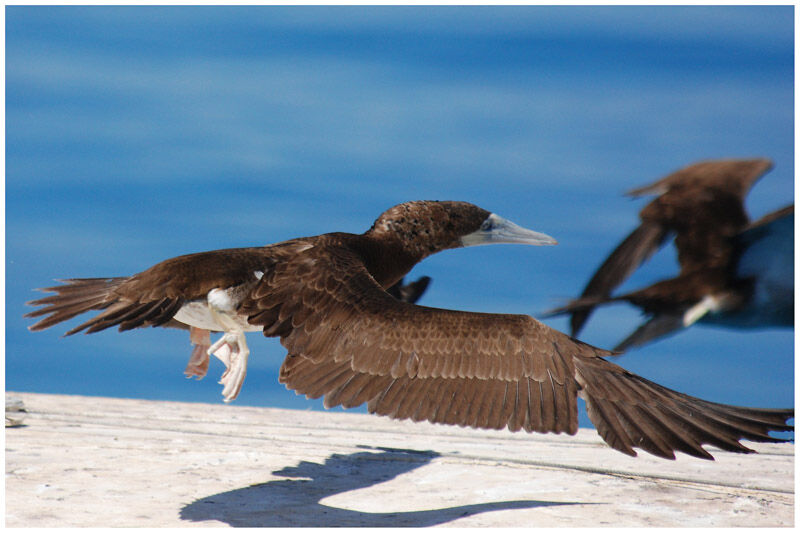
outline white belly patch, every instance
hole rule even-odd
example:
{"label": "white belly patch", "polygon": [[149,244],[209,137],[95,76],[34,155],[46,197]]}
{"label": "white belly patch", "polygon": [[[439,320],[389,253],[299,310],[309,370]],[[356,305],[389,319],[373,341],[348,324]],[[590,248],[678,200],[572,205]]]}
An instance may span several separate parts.
{"label": "white belly patch", "polygon": [[238,315],[235,310],[239,302],[232,298],[232,290],[214,289],[208,293],[207,301],[199,300],[187,302],[174,314],[174,319],[190,326],[211,331],[230,331],[234,329],[247,332],[259,331],[264,329],[260,326],[254,326],[247,323],[246,317]]}

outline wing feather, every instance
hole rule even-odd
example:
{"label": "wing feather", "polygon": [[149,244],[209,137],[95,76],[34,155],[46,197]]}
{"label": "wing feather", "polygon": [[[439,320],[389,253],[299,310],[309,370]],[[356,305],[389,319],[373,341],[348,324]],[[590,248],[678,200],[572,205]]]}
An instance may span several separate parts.
{"label": "wing feather", "polygon": [[[587,284],[578,300],[603,300],[611,295],[612,291],[628,278],[639,266],[650,258],[665,242],[669,234],[669,230],[660,223],[643,220],[639,226],[625,239],[619,244],[598,269]],[[569,304],[553,312],[559,313],[571,311],[572,315],[570,319],[571,335],[576,336],[581,330],[591,314],[595,306],[583,306],[577,307]]]}
{"label": "wing feather", "polygon": [[525,315],[496,315],[445,310],[418,306],[396,300],[380,287],[357,257],[341,250],[327,252],[314,246],[301,261],[316,263],[315,276],[298,283],[289,264],[263,277],[252,298],[243,304],[251,322],[263,326],[266,335],[278,330],[289,355],[281,369],[280,382],[308,397],[324,397],[326,406],[342,405],[350,407],[366,403],[369,412],[396,418],[472,427],[575,434],[578,427],[577,398],[580,394],[601,437],[614,448],[633,456],[637,447],[660,457],[674,458],[675,451],[710,459],[703,445],[710,444],[738,452],[750,451],[738,440],[775,441],[768,431],[789,429],[786,420],[794,415],[792,410],[745,409],[708,402],[672,391],[622,369],[601,357],[608,353],[566,336]]}

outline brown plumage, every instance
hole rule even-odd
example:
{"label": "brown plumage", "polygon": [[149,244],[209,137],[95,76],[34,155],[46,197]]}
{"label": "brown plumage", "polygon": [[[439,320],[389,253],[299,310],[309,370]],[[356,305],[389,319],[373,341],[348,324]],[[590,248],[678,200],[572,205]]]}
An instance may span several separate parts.
{"label": "brown plumage", "polygon": [[387,292],[399,300],[411,303],[416,303],[424,293],[429,285],[431,280],[430,276],[423,276],[413,282],[404,283],[404,279],[402,279],[387,289]]}
{"label": "brown plumage", "polygon": [[[741,237],[751,228],[793,214],[793,207],[785,208],[751,226],[743,202],[751,187],[772,165],[768,159],[703,161],[681,169],[650,185],[627,192],[632,196],[655,194],[659,195],[640,211],[640,224],[608,257],[591,278],[580,297],[564,306],[548,312],[547,316],[570,313],[571,335],[577,336],[596,306],[615,301],[627,301],[640,307],[649,317],[648,321],[613,349],[619,351],[642,344],[686,326],[700,319],[737,327],[737,322],[746,324],[738,326],[781,325],[787,320],[786,302],[775,303],[780,309],[759,310],[761,321],[752,317],[756,311],[747,308],[754,294],[756,280],[737,271],[741,255],[751,243]],[[610,294],[673,235],[681,272],[674,278],[662,281],[643,289],[614,297]],[[791,295],[782,294],[780,300],[791,299]]]}
{"label": "brown plumage", "polygon": [[751,409],[711,403],[666,389],[603,359],[606,352],[569,337],[526,315],[472,313],[417,306],[393,297],[386,291],[424,257],[445,249],[490,242],[555,244],[551,238],[515,225],[476,206],[461,202],[409,202],[389,209],[362,235],[334,233],[288,241],[264,247],[219,251],[173,258],[128,278],[73,280],[48,290],[57,294],[31,303],[44,306],[27,316],[48,316],[30,328],[39,330],[94,308],[102,313],[67,332],[163,325],[175,320],[188,322],[199,346],[207,347],[208,316],[216,317],[228,340],[194,353],[187,373],[203,375],[211,352],[228,364],[226,387],[234,396],[245,376],[239,367],[247,351],[238,335],[244,330],[260,330],[267,336],[277,336],[289,352],[280,372],[281,383],[310,398],[325,397],[325,405],[352,407],[366,403],[370,412],[395,418],[474,427],[574,434],[578,427],[577,396],[583,397],[599,434],[615,449],[634,456],[637,447],[661,457],[674,458],[675,451],[710,459],[703,443],[738,452],[750,452],[739,440],[776,441],[768,432],[788,430],[793,409]]}

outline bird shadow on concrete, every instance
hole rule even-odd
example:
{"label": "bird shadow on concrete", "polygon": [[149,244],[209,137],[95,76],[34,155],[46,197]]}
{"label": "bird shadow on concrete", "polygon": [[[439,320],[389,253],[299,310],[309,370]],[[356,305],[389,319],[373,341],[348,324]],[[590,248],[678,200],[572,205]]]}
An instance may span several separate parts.
{"label": "bird shadow on concrete", "polygon": [[[319,502],[324,498],[384,482],[428,464],[440,454],[435,452],[385,448],[369,448],[375,450],[348,454],[333,454],[322,464],[302,460],[297,466],[283,468],[271,473],[290,479],[275,480],[201,498],[182,508],[180,515],[182,520],[197,521],[216,520],[237,527],[423,527],[441,524],[463,517],[492,511],[566,505],[571,503],[525,500],[492,502],[435,509],[378,513],[358,511],[334,507]],[[386,502],[393,508],[397,507],[396,502]]]}

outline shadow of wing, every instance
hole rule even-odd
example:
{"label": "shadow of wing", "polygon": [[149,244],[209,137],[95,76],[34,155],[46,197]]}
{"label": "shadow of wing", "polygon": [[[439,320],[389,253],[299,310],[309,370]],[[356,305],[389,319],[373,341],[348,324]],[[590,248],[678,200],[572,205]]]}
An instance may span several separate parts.
{"label": "shadow of wing", "polygon": [[[360,489],[384,482],[429,463],[440,454],[433,452],[379,448],[380,452],[359,452],[345,455],[333,454],[323,464],[306,461],[274,472],[272,474],[293,478],[271,481],[205,497],[185,506],[181,511],[181,519],[192,521],[216,520],[237,527],[330,527],[334,526],[371,527],[403,526],[422,527],[441,524],[463,517],[493,511],[569,504],[569,503],[528,500],[493,502],[426,510],[381,512],[365,512],[335,507],[319,503],[322,499],[333,495]],[[387,507],[397,508],[396,502],[387,502]]]}

